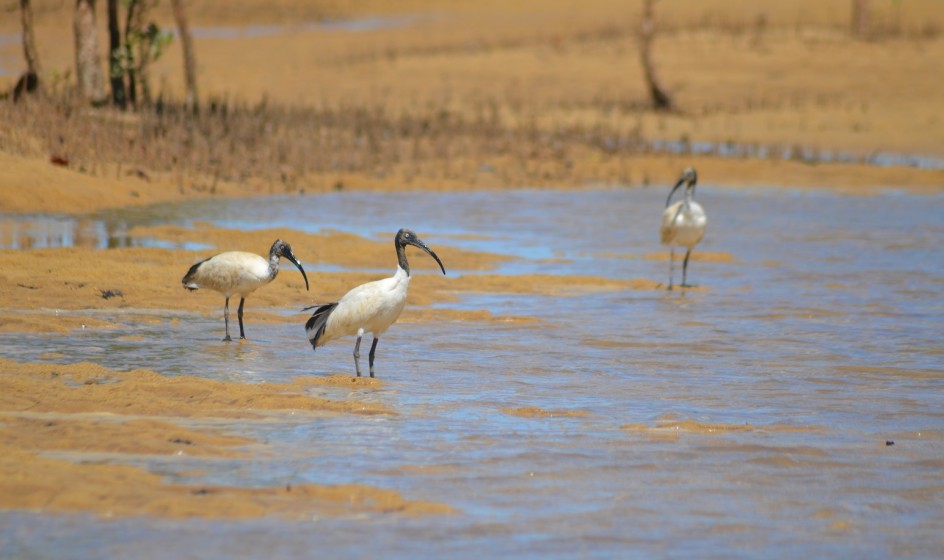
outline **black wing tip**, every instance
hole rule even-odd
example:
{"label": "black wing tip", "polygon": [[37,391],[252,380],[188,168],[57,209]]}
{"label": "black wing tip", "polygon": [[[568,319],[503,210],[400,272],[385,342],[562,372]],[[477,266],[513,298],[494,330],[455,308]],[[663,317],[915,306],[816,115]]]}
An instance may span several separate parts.
{"label": "black wing tip", "polygon": [[309,331],[313,329],[317,323],[320,318],[315,314],[306,321],[305,325],[306,331]]}
{"label": "black wing tip", "polygon": [[313,350],[317,349],[318,343],[325,331],[328,319],[332,311],[338,306],[338,302],[320,305],[313,313],[311,317],[307,320],[305,326],[308,339],[312,346]]}

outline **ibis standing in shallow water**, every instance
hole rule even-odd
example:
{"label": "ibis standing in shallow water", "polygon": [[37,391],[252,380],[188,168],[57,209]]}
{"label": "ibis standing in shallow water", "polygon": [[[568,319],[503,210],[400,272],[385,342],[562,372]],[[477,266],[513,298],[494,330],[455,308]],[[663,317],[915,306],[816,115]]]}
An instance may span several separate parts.
{"label": "ibis standing in shallow water", "polygon": [[243,320],[243,309],[245,300],[252,292],[274,280],[278,273],[280,256],[290,260],[300,271],[305,281],[307,291],[309,286],[305,271],[293,253],[290,245],[277,239],[271,246],[268,259],[252,253],[235,251],[221,253],[194,264],[182,279],[183,286],[190,291],[205,288],[222,293],[226,298],[224,308],[224,316],[226,335],[223,341],[232,341],[228,330],[229,320],[229,298],[235,295],[240,295],[240,303],[237,311],[241,339],[245,339]]}
{"label": "ibis standing in shallow water", "polygon": [[436,260],[445,275],[445,269],[439,257],[410,229],[400,229],[396,235],[395,244],[398,260],[398,268],[392,277],[363,284],[351,290],[336,302],[318,306],[305,326],[308,339],[314,350],[332,340],[345,336],[357,335],[353,354],[357,377],[361,376],[359,347],[363,336],[367,331],[373,334],[373,340],[369,353],[369,375],[374,378],[374,361],[376,348],[380,337],[398,318],[406,302],[410,276],[410,268],[405,252],[405,246],[410,245],[420,248]]}
{"label": "ibis standing in shallow water", "polygon": [[[692,250],[703,238],[707,222],[706,216],[701,206],[693,200],[695,188],[697,181],[697,175],[694,168],[686,168],[668,196],[660,227],[661,243],[670,245],[670,272],[668,290],[673,289],[674,251],[676,246],[686,247],[687,251],[684,260],[681,287],[688,287],[686,281],[687,267]],[[686,186],[683,200],[669,206],[674,193],[684,184]]]}

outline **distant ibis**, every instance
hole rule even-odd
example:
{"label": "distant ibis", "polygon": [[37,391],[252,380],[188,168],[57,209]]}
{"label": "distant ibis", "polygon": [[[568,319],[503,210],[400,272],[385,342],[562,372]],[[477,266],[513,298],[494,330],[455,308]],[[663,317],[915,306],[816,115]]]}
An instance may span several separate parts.
{"label": "distant ibis", "polygon": [[[689,287],[686,281],[687,267],[692,250],[703,238],[707,223],[705,212],[699,204],[693,200],[695,188],[697,181],[697,174],[694,168],[686,168],[669,194],[663,214],[660,229],[661,243],[670,246],[670,271],[668,289],[672,291],[673,285],[674,261],[674,251],[676,246],[686,247],[687,251],[684,260],[681,287]],[[683,184],[686,185],[683,200],[670,205],[673,195]]]}
{"label": "distant ibis", "polygon": [[439,257],[410,229],[400,229],[394,238],[399,267],[392,277],[363,284],[351,290],[336,302],[318,306],[305,326],[308,339],[314,350],[332,340],[346,336],[357,335],[353,354],[356,373],[360,378],[359,349],[363,335],[367,332],[373,333],[373,340],[369,354],[369,375],[374,378],[374,366],[375,352],[380,337],[398,318],[406,302],[410,277],[410,269],[405,250],[406,245],[418,247],[435,259],[445,275],[445,269]]}
{"label": "distant ibis", "polygon": [[241,339],[245,339],[243,319],[244,300],[257,289],[271,282],[278,275],[280,256],[288,259],[299,269],[305,281],[307,291],[309,287],[306,273],[293,253],[291,246],[281,240],[276,240],[271,246],[268,259],[252,253],[237,251],[224,252],[208,258],[193,265],[182,279],[182,283],[185,288],[192,291],[202,288],[206,288],[222,293],[226,298],[224,309],[224,316],[226,335],[223,341],[231,341],[229,330],[229,298],[235,295],[240,295],[240,304],[237,312]]}

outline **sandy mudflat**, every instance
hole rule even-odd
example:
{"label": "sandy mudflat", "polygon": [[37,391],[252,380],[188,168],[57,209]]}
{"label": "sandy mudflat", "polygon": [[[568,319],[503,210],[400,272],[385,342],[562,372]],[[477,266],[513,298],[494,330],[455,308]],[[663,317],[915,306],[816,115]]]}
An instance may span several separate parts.
{"label": "sandy mudflat", "polygon": [[[448,107],[471,114],[474,106],[499,100],[498,113],[527,102],[538,132],[570,122],[616,121],[615,126],[656,138],[799,146],[866,154],[884,152],[944,157],[944,105],[940,101],[944,38],[894,38],[873,42],[853,41],[835,30],[833,16],[817,2],[781,1],[766,20],[769,31],[759,35],[720,2],[664,3],[677,28],[658,43],[662,74],[685,110],[676,114],[613,111],[611,107],[645,100],[631,31],[635,15],[626,12],[623,0],[453,3],[440,0],[334,2],[317,9],[305,1],[266,3],[242,0],[193,3],[195,27],[240,26],[383,14],[435,15],[415,25],[395,26],[367,33],[286,33],[197,41],[203,94],[256,102],[264,97],[283,104],[378,104],[393,112],[410,104]],[[187,376],[168,378],[147,370],[115,371],[90,362],[65,366],[0,360],[0,507],[38,511],[82,511],[104,516],[147,515],[171,517],[240,518],[271,515],[293,518],[361,512],[443,514],[455,511],[448,503],[415,502],[390,490],[364,485],[248,488],[173,484],[144,469],[114,461],[81,461],[82,454],[248,457],[265,447],[228,429],[189,425],[194,418],[252,419],[292,413],[348,415],[398,414],[396,409],[311,396],[310,389],[322,385],[368,387],[381,382],[348,377],[300,378],[289,384],[249,384],[202,379],[197,365]],[[223,297],[211,292],[185,293],[179,280],[190,265],[214,252],[140,248],[100,250],[77,248],[0,251],[0,333],[59,333],[116,327],[110,316],[82,311],[115,310],[143,324],[155,320],[151,310],[219,315]],[[890,188],[928,195],[944,192],[944,170],[905,167],[648,154],[623,157],[579,147],[571,152],[566,181],[547,180],[543,188],[578,188],[593,184],[670,185],[682,167],[694,164],[705,182],[746,189],[762,186],[827,189],[862,196]],[[182,188],[171,172],[153,172],[147,180],[112,161],[92,171],[50,165],[50,148],[37,138],[10,153],[0,143],[0,212],[83,214],[101,209],[208,198],[265,196],[280,191],[261,180],[220,181],[211,192]],[[423,308],[468,293],[567,295],[589,291],[656,290],[660,281],[643,278],[616,280],[591,276],[501,275],[489,272],[509,258],[451,248],[447,242],[434,244],[447,267],[483,273],[458,277],[417,274],[403,321],[492,321],[528,323],[534,318],[496,316],[487,310],[449,311]],[[273,239],[284,238],[305,262],[355,268],[392,266],[390,245],[343,233],[312,234],[286,229],[243,232],[199,225],[192,229],[165,226],[132,230],[129,235],[177,242],[199,239],[218,248],[264,253]],[[305,306],[337,298],[352,286],[379,276],[360,272],[318,272],[316,293],[306,292],[300,276],[290,269],[246,302],[248,327],[304,320],[264,310]],[[398,169],[392,174],[314,173],[305,178],[306,192],[329,192],[342,182],[346,189],[499,189],[526,185],[543,163],[538,154],[530,171],[507,171],[515,181],[448,180]],[[69,32],[68,5],[36,1],[40,49],[48,69],[69,68],[71,41],[55,41]],[[624,425],[629,431],[715,433],[758,429],[750,426],[667,420],[654,426]],[[155,67],[156,77],[175,93],[181,91],[179,54],[173,49]],[[700,26],[698,15],[673,4],[714,5],[719,18],[744,32]],[[582,417],[587,413],[519,406],[503,412],[524,418]],[[915,2],[906,25],[941,16],[938,4]],[[694,253],[694,261],[736,262],[730,253]],[[475,153],[457,155],[450,165],[476,168],[482,161]],[[0,21],[0,32],[16,32],[17,19],[8,12]],[[0,45],[4,58],[19,61],[19,44]],[[432,263],[416,260],[416,269],[432,273]],[[0,77],[1,88],[12,85],[14,73]],[[663,260],[665,252],[638,256]]]}

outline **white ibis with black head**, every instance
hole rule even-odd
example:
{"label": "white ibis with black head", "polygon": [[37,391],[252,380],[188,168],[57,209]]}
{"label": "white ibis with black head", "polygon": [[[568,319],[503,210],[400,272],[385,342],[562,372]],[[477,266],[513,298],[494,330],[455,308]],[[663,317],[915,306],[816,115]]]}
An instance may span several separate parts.
{"label": "white ibis with black head", "polygon": [[361,376],[359,361],[359,349],[363,335],[368,332],[372,333],[373,340],[369,354],[369,375],[374,378],[374,361],[376,348],[380,337],[398,318],[406,302],[410,276],[410,268],[405,252],[405,246],[410,245],[420,248],[436,260],[445,275],[445,269],[439,257],[410,229],[400,229],[396,235],[395,244],[398,260],[398,268],[392,277],[363,284],[351,290],[336,302],[318,306],[305,326],[308,339],[314,350],[332,340],[346,336],[357,335],[353,354],[357,377]]}
{"label": "white ibis with black head", "polygon": [[291,246],[281,240],[276,240],[271,247],[268,260],[254,253],[236,251],[224,252],[208,258],[193,265],[182,279],[183,286],[190,291],[205,288],[222,293],[226,298],[224,308],[224,316],[226,336],[222,341],[232,341],[228,330],[229,320],[229,298],[235,295],[240,295],[240,303],[237,311],[241,339],[245,339],[243,319],[243,309],[245,300],[252,292],[274,280],[278,273],[280,257],[288,259],[299,269],[305,281],[307,291],[309,287],[306,273],[293,253]]}
{"label": "white ibis with black head", "polygon": [[[705,212],[699,204],[693,200],[695,188],[697,181],[697,174],[694,168],[686,168],[668,196],[660,227],[661,243],[670,246],[670,272],[668,290],[673,289],[674,251],[676,246],[686,247],[687,251],[684,260],[681,287],[689,287],[686,281],[687,267],[692,250],[703,238],[707,223]],[[686,186],[683,200],[670,205],[673,194],[684,184]]]}

